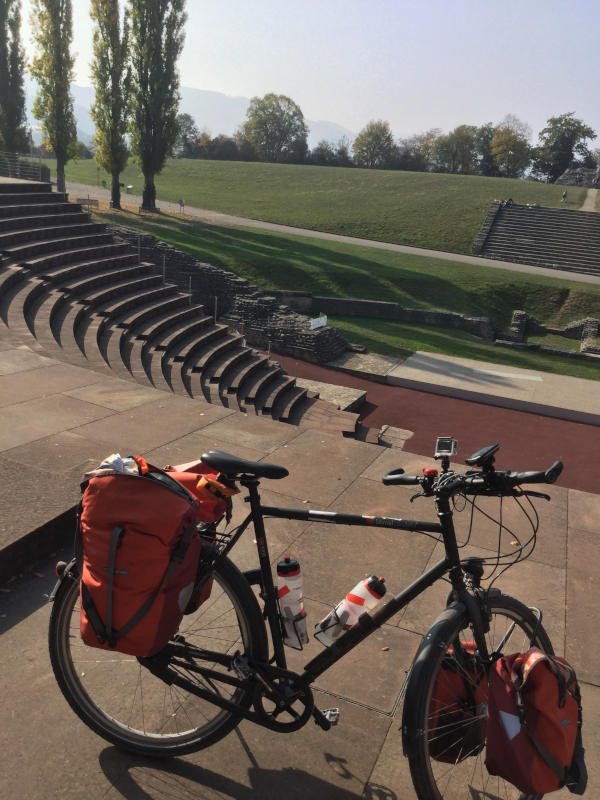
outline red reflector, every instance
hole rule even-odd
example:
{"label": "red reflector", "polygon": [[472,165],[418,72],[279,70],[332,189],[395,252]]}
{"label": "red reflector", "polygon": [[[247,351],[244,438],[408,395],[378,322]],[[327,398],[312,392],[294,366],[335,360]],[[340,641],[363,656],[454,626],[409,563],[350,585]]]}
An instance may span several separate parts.
{"label": "red reflector", "polygon": [[434,468],[425,468],[423,471],[424,475],[432,477],[436,477],[438,474],[438,470]]}

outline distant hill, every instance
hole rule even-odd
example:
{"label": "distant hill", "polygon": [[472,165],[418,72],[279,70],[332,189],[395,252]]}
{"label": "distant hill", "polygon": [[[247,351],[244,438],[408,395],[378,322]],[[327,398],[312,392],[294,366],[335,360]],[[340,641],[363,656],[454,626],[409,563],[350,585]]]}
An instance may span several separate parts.
{"label": "distant hill", "polygon": [[[207,130],[213,137],[219,134],[232,135],[244,121],[249,99],[244,97],[233,97],[217,92],[186,87],[181,87],[181,96],[180,111],[191,115],[200,130]],[[73,95],[78,139],[87,145],[91,144],[94,130],[94,124],[89,114],[89,110],[94,98],[94,90],[90,87],[81,87],[72,83],[71,90]],[[311,149],[322,139],[336,142],[343,137],[347,137],[351,142],[355,137],[355,133],[334,122],[305,120],[309,130],[308,144]],[[33,118],[31,111],[36,91],[35,84],[30,78],[26,78],[26,100],[28,124],[32,127],[34,142],[39,143],[41,136],[35,129],[39,123]]]}

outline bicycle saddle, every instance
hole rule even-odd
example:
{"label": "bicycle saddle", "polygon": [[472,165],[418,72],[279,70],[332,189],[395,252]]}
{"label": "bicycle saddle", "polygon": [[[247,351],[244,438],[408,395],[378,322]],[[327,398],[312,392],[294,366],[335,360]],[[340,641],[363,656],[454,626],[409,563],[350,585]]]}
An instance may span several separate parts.
{"label": "bicycle saddle", "polygon": [[288,470],[283,467],[268,463],[250,461],[219,451],[211,451],[201,456],[201,461],[208,466],[221,472],[227,475],[249,474],[258,477],[270,479],[280,479],[289,475]]}

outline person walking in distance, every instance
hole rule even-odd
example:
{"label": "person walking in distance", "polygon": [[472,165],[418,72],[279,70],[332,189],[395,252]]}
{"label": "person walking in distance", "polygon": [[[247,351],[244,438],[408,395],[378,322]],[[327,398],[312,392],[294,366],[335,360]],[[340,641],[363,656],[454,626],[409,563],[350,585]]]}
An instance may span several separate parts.
{"label": "person walking in distance", "polygon": [[562,198],[561,203],[566,203],[567,197],[567,190],[565,189],[562,194]]}

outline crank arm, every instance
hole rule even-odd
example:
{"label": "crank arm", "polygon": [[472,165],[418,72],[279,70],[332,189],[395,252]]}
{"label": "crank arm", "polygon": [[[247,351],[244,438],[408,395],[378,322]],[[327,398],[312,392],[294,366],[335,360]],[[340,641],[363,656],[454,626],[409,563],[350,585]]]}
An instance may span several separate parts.
{"label": "crank arm", "polygon": [[167,674],[162,678],[168,683],[179,687],[194,695],[262,727],[280,732],[282,728],[270,724],[269,721],[261,717],[254,711],[234,703],[207,689],[191,684],[181,676],[167,669]]}

